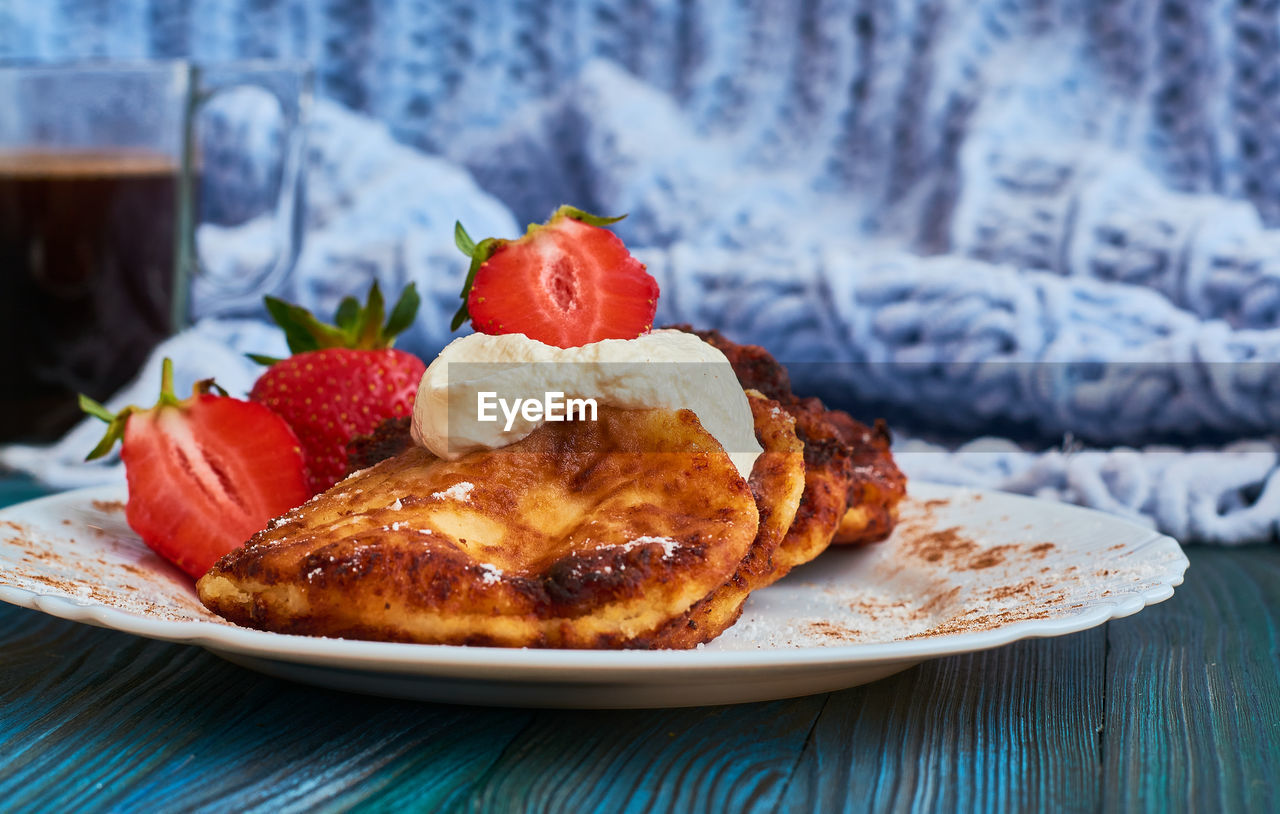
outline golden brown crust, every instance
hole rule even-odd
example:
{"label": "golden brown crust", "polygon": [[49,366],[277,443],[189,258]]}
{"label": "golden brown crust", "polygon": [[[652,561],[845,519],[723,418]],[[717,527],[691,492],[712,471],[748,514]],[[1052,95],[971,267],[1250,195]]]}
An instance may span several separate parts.
{"label": "golden brown crust", "polygon": [[663,626],[653,636],[630,643],[632,647],[688,648],[713,639],[737,621],[749,593],[772,581],[778,548],[792,525],[805,487],[805,468],[801,443],[796,434],[794,421],[776,401],[766,398],[757,391],[747,391],[753,415],[756,435],[764,451],[756,461],[749,481],[760,519],[757,534],[732,578],[693,605],[686,613]]}
{"label": "golden brown crust", "polygon": [[852,451],[849,508],[842,519],[832,544],[857,545],[880,541],[889,536],[898,518],[898,508],[906,493],[906,478],[894,461],[890,450],[891,438],[887,425],[879,418],[871,428],[856,421],[843,412],[833,410],[832,421]]}
{"label": "golden brown crust", "polygon": [[[780,403],[797,420],[797,433],[805,445],[806,487],[795,525],[781,545],[782,555],[778,559],[775,580],[797,565],[814,558],[830,544],[859,545],[886,539],[896,523],[899,505],[906,492],[906,479],[891,456],[889,431],[881,419],[869,427],[840,410],[827,410],[818,399],[794,397],[785,367],[759,346],[734,343],[717,331],[695,331],[688,325],[669,326],[694,333],[725,353],[744,388],[757,390]],[[373,436],[356,440],[350,449],[352,470],[368,465],[410,445],[407,420],[385,422]]]}
{"label": "golden brown crust", "polygon": [[434,643],[564,647],[618,647],[649,636],[733,576],[757,533],[758,515],[753,496],[724,451],[689,411],[599,409],[598,420],[548,424],[510,447],[443,461],[416,447],[354,475],[285,516],[217,563],[196,585],[201,599],[211,609],[238,624],[286,633]]}
{"label": "golden brown crust", "polygon": [[828,419],[827,412],[817,399],[794,400],[784,408],[794,419],[798,438],[803,444],[805,469],[803,493],[797,513],[775,556],[774,569],[763,584],[771,584],[784,576],[797,566],[815,558],[827,548],[848,507],[848,491],[852,476],[851,451],[838,435]]}
{"label": "golden brown crust", "polygon": [[[906,479],[892,458],[888,428],[880,419],[871,428],[842,411],[826,409],[818,398],[799,398],[793,395],[786,369],[761,347],[732,342],[717,331],[695,331],[688,325],[670,326],[694,333],[726,354],[744,388],[754,388],[779,401],[797,420],[797,432],[806,444],[806,489],[796,527],[781,546],[782,559],[775,580],[794,566],[815,558],[830,544],[863,544],[886,539],[896,522],[899,504],[906,493]],[[837,522],[833,523],[831,514],[844,484],[844,505]]]}

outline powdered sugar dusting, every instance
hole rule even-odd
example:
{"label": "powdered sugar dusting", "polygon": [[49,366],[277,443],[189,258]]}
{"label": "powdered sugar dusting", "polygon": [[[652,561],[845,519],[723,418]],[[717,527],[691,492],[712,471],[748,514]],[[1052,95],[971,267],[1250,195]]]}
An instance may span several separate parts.
{"label": "powdered sugar dusting", "polygon": [[653,544],[657,544],[662,546],[664,552],[663,559],[669,559],[680,546],[680,542],[664,536],[653,536],[645,535],[637,537],[620,546],[625,551],[630,551],[639,546]]}
{"label": "powdered sugar dusting", "polygon": [[474,486],[471,482],[462,481],[451,486],[444,490],[432,494],[431,498],[440,500],[449,499],[455,500],[461,502],[466,502],[469,498]]}
{"label": "powdered sugar dusting", "polygon": [[501,581],[503,574],[502,570],[491,564],[485,563],[481,563],[479,566],[482,572],[482,582],[487,585],[491,585],[496,584]]}
{"label": "powdered sugar dusting", "polygon": [[337,482],[340,484],[357,478],[364,475],[371,467],[367,467],[352,472],[348,474],[339,481]]}

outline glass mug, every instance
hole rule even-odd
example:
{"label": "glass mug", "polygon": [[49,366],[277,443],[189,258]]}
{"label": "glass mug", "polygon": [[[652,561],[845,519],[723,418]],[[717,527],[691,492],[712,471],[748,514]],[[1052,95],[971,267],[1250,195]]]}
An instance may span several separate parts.
{"label": "glass mug", "polygon": [[[189,322],[192,283],[199,285],[202,313],[230,310],[256,302],[291,269],[299,250],[304,119],[311,100],[312,74],[306,66],[280,63],[237,63],[207,67],[176,61],[118,65],[0,66],[0,349],[0,442],[52,442],[82,417],[76,404],[78,392],[104,401],[134,376],[154,346]],[[204,162],[201,158],[202,118],[214,100],[247,90],[267,98],[278,112],[269,178],[236,207],[238,220],[269,216],[274,258],[255,274],[225,280],[201,269],[194,236],[198,216],[211,207],[198,205]]]}

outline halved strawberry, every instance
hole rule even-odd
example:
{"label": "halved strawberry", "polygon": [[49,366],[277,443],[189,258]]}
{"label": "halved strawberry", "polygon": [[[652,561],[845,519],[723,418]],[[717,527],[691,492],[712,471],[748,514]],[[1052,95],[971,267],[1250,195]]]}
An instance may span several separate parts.
{"label": "halved strawberry", "polygon": [[473,260],[462,294],[463,302],[451,325],[455,331],[469,316],[476,331],[491,334],[520,333],[544,343],[562,347],[575,347],[606,339],[631,339],[651,330],[659,291],[656,281],[628,251],[617,235],[602,227],[622,219],[598,217],[568,206],[561,206],[545,224],[531,224],[523,237],[513,240],[490,238],[475,244],[459,222],[455,227],[455,240],[460,250]]}
{"label": "halved strawberry", "polygon": [[268,310],[286,334],[293,356],[283,360],[252,357],[270,365],[251,388],[250,399],[265,405],[286,420],[302,444],[307,464],[309,489],[313,494],[327,489],[347,473],[347,445],[354,437],[372,433],[383,419],[410,415],[425,365],[417,356],[391,347],[397,335],[412,323],[420,301],[414,285],[407,286],[384,323],[385,309],[382,295],[375,281],[363,307],[352,296],[342,300],[333,326],[321,322],[305,309],[270,297],[266,298]]}
{"label": "halved strawberry", "polygon": [[274,518],[309,498],[300,443],[285,421],[262,405],[209,392],[217,388],[211,379],[197,383],[190,398],[178,401],[172,390],[172,360],[164,359],[160,398],[150,410],[130,405],[114,415],[99,403],[81,395],[81,409],[109,423],[107,433],[87,459],[104,456],[121,437],[128,490],[126,521],[147,545],[194,577],[202,576],[220,557],[241,545]]}

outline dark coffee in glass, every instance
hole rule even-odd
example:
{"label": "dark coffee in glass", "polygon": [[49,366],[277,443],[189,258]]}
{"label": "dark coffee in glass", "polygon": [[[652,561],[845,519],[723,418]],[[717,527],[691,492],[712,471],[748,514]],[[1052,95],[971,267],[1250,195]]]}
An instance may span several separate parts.
{"label": "dark coffee in glass", "polygon": [[131,379],[154,347],[175,329],[175,270],[177,266],[177,207],[181,169],[172,158],[155,153],[45,152],[0,153],[0,323],[8,348],[0,356],[0,377],[7,395],[0,402],[0,439],[36,442],[57,437],[81,418],[75,399],[78,392],[103,401]]}
{"label": "dark coffee in glass", "polygon": [[[82,393],[104,402],[134,378],[157,343],[184,326],[192,312],[191,286],[199,286],[203,315],[252,307],[290,268],[298,249],[303,116],[310,100],[311,72],[304,65],[267,62],[200,66],[173,61],[126,64],[0,66],[0,442],[53,442],[81,418],[76,395]],[[277,110],[280,151],[277,186],[251,201],[247,217],[268,219],[276,244],[276,258],[260,271],[225,274],[226,280],[202,271],[195,248],[199,117],[209,101],[237,93],[266,94]]]}

